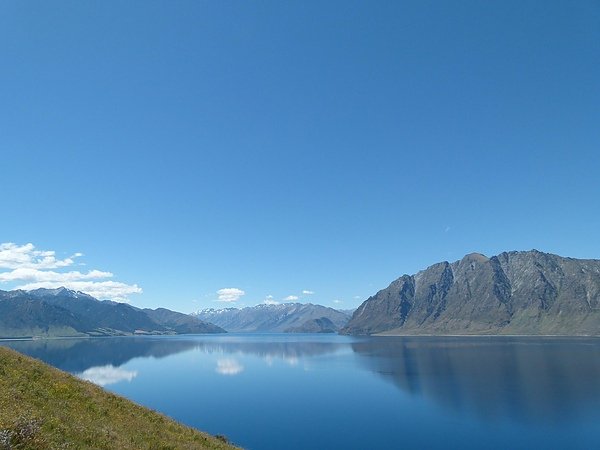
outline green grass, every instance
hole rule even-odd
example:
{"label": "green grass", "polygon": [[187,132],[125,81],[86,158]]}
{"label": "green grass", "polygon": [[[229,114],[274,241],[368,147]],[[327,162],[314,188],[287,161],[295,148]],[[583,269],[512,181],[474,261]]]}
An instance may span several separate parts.
{"label": "green grass", "polygon": [[0,346],[0,450],[15,449],[117,449],[130,450],[153,449],[159,450],[176,449],[234,449],[221,438],[217,438],[182,425],[156,412],[138,405],[124,398],[108,392],[93,384],[51,367],[39,361]]}

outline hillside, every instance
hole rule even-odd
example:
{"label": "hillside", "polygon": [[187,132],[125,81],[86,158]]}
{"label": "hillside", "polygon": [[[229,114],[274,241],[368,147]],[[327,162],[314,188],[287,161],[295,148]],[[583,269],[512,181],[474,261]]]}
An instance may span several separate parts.
{"label": "hillside", "polygon": [[306,329],[322,329],[314,323],[308,323],[318,319],[326,319],[332,323],[328,326],[333,331],[337,331],[347,323],[350,316],[337,310],[319,305],[295,303],[285,303],[272,305],[261,304],[253,307],[217,309],[205,309],[192,314],[202,320],[215,324],[229,332],[283,332],[298,331],[304,328],[306,323]]}
{"label": "hillside", "polygon": [[305,321],[302,325],[295,327],[286,328],[285,332],[290,333],[334,333],[339,330],[331,320],[326,317],[321,317],[323,318],[319,318]]}
{"label": "hillside", "polygon": [[180,424],[158,413],[135,404],[123,398],[107,392],[91,383],[80,380],[68,374],[6,348],[0,346],[0,448],[23,448],[32,450],[54,448],[118,449],[126,450],[157,449],[228,449],[234,448],[221,440]]}
{"label": "hillside", "polygon": [[137,308],[127,304],[108,301],[101,301],[84,293],[62,288],[57,289],[40,289],[29,291],[0,291],[0,337],[97,336],[143,334],[221,333],[226,331],[216,326],[185,314],[161,308],[154,310]]}
{"label": "hillside", "polygon": [[515,334],[600,335],[600,261],[566,258],[533,250],[524,252],[508,252],[489,258],[480,254],[471,254],[453,263],[444,262],[436,264],[414,275],[404,275],[364,302],[355,312],[342,334]]}
{"label": "hillside", "polygon": [[223,329],[211,323],[206,322],[190,315],[172,311],[164,308],[158,308],[154,310],[148,309],[141,310],[153,320],[161,325],[170,329],[179,334],[190,334],[213,333],[224,333]]}

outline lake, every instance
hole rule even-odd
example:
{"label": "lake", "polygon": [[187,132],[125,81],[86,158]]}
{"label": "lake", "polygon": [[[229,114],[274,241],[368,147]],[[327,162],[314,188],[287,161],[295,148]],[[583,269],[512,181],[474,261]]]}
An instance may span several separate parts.
{"label": "lake", "polygon": [[332,335],[229,334],[219,335],[5,341],[0,343],[83,378],[208,433],[226,435],[232,442],[247,449],[328,449],[459,448],[463,449],[600,448],[600,339],[590,338],[434,337],[352,337]]}

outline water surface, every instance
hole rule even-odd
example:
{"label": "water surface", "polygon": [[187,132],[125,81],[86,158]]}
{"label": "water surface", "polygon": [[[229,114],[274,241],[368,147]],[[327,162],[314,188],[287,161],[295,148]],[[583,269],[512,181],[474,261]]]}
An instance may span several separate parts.
{"label": "water surface", "polygon": [[281,449],[496,448],[600,448],[600,340],[581,338],[543,338],[471,337],[467,338],[401,337],[358,338],[329,335],[227,335],[74,339],[1,342],[6,345],[84,378],[201,430],[228,436],[233,442],[248,449]]}

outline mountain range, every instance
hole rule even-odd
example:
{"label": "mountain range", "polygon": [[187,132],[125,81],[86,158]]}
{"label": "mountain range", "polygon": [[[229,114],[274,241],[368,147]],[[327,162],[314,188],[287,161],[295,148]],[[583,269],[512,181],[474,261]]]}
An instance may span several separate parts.
{"label": "mountain range", "polygon": [[341,332],[345,334],[395,334],[402,335],[431,334],[439,335],[462,334],[583,335],[600,335],[600,260],[573,259],[532,250],[523,252],[505,252],[489,258],[477,253],[467,255],[458,261],[437,263],[414,275],[403,275],[360,305]]}
{"label": "mountain range", "polygon": [[263,304],[246,308],[204,309],[192,314],[200,319],[217,325],[230,332],[302,332],[321,333],[336,332],[344,326],[350,318],[350,314],[319,305],[295,303],[284,303],[271,305]]}
{"label": "mountain range", "polygon": [[185,314],[161,308],[154,310],[137,308],[127,304],[108,301],[100,301],[87,294],[63,288],[56,289],[40,289],[29,291],[18,290],[12,291],[0,291],[0,337],[99,336],[142,334],[177,334],[200,333],[220,333],[225,332],[222,328]]}
{"label": "mountain range", "polygon": [[237,332],[339,333],[358,335],[382,334],[403,335],[494,335],[600,335],[600,260],[568,258],[532,250],[523,252],[506,252],[490,257],[476,253],[469,254],[458,261],[437,263],[413,275],[404,275],[365,301],[353,313],[313,304],[288,303],[240,308],[204,309],[190,315],[164,309],[140,309],[127,304],[97,300],[89,295],[64,288],[50,289],[0,291],[0,337],[97,336],[144,334],[187,334]]}

